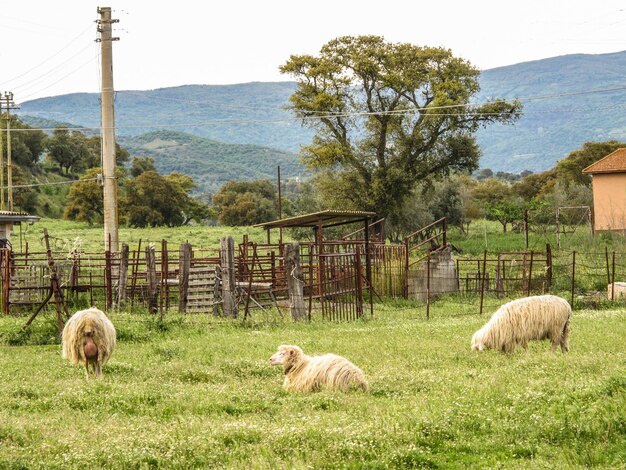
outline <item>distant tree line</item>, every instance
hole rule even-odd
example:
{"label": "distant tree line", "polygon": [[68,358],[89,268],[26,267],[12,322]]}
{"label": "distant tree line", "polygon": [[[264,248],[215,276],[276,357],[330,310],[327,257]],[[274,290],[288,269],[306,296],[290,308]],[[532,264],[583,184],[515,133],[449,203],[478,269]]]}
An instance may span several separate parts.
{"label": "distant tree line", "polygon": [[[486,218],[500,223],[504,232],[521,229],[525,211],[529,211],[531,221],[535,229],[542,230],[554,224],[556,209],[563,206],[582,205],[592,205],[591,177],[582,173],[582,169],[619,148],[626,147],[626,143],[613,140],[604,142],[588,142],[558,162],[554,168],[537,174],[527,171],[515,178],[498,178],[497,174],[470,175],[466,173],[456,172],[446,177],[426,179],[416,182],[405,199],[392,224],[387,224],[387,234],[390,241],[400,242],[405,235],[442,217],[447,217],[449,224],[456,227],[463,233],[467,233],[472,221]],[[213,214],[222,225],[247,225],[271,220],[277,217],[277,195],[275,183],[268,181],[258,180],[250,182],[232,182],[225,185],[213,197]],[[345,181],[339,178],[330,170],[316,172],[312,178],[303,182],[288,181],[283,188],[283,217],[330,209],[359,209],[342,195],[351,187],[341,188]],[[360,191],[359,186],[352,186],[351,190]],[[297,233],[309,237],[309,231]]]}
{"label": "distant tree line", "polygon": [[[101,223],[103,216],[103,196],[101,182],[101,144],[99,136],[89,136],[79,130],[58,127],[49,135],[40,130],[34,129],[12,116],[11,150],[13,162],[13,186],[20,186],[14,189],[14,209],[44,216],[59,217],[91,223]],[[193,198],[192,193],[196,186],[192,177],[178,173],[165,176],[159,175],[151,158],[134,158],[131,164],[129,152],[116,144],[116,153],[119,212],[121,222],[140,227],[163,225],[173,226],[186,224],[193,220],[201,222],[209,218],[209,206]],[[3,155],[7,155],[7,142],[3,139]]]}
{"label": "distant tree line", "polygon": [[[527,171],[517,175],[483,169],[472,175],[459,171],[415,181],[386,227],[389,240],[398,241],[415,229],[443,216],[447,217],[450,224],[466,233],[472,221],[482,218],[498,221],[504,231],[520,228],[526,209],[530,210],[535,224],[551,224],[558,206],[592,204],[591,177],[582,173],[582,169],[626,144],[615,140],[603,142],[588,142],[557,163],[553,169],[538,173]],[[140,227],[163,225],[173,226],[191,223],[218,223],[224,225],[250,225],[278,218],[278,198],[275,182],[267,180],[230,181],[204,202],[194,196],[195,184],[192,177],[178,173],[163,176],[156,171],[154,159],[147,157],[131,158],[126,150],[117,146],[120,219],[122,223]],[[58,128],[49,136],[38,130],[28,131],[28,126],[15,119],[12,125],[14,129],[27,130],[11,133],[12,155],[14,163],[14,185],[28,184],[34,181],[52,181],[56,177],[75,182],[63,193],[64,186],[38,186],[15,189],[14,194],[16,208],[41,215],[55,214],[51,206],[60,206],[64,218],[91,223],[101,223],[103,214],[100,175],[100,142],[98,136],[88,136],[80,131]],[[292,180],[284,182],[282,205],[283,217],[332,208],[361,210],[347,194],[364,190],[360,182],[341,177],[334,169],[317,168],[310,179],[299,182]]]}

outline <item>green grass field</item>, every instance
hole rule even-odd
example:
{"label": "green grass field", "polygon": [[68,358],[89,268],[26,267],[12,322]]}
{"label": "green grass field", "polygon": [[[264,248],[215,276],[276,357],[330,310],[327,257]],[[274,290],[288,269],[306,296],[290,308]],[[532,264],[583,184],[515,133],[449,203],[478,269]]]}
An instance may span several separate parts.
{"label": "green grass field", "polygon": [[[119,237],[120,243],[128,243],[130,250],[136,250],[140,239],[144,248],[147,243],[153,243],[159,248],[162,240],[167,240],[169,249],[177,250],[180,244],[187,242],[191,243],[196,248],[219,248],[220,238],[226,236],[233,236],[236,243],[242,242],[244,235],[248,235],[251,241],[259,243],[265,243],[267,238],[265,231],[258,228],[244,227],[182,226],[170,228],[166,227],[147,228],[143,229],[124,227],[119,227]],[[105,251],[103,226],[62,220],[50,219],[43,219],[32,226],[24,226],[20,235],[19,228],[16,228],[12,238],[13,249],[17,251],[24,251],[27,243],[30,252],[45,252],[43,229],[48,229],[52,251],[63,250],[70,251],[76,240],[82,249],[88,251]],[[273,241],[278,241],[278,233]]]}
{"label": "green grass field", "polygon": [[[144,247],[149,241],[158,245],[166,239],[170,249],[176,249],[181,243],[190,242],[196,248],[218,248],[221,237],[232,235],[237,243],[241,242],[244,235],[248,235],[251,242],[265,243],[267,239],[266,231],[258,228],[246,227],[196,226],[146,228],[142,229],[125,227],[119,227],[119,240],[128,244],[131,250],[136,249],[140,239]],[[76,239],[85,251],[104,251],[104,236],[102,226],[45,218],[32,226],[16,227],[12,239],[14,249],[24,251],[27,242],[30,251],[44,251],[43,228],[48,229],[53,249],[70,250]],[[503,233],[500,223],[482,220],[472,223],[468,234],[462,234],[457,228],[450,228],[447,239],[463,252],[461,256],[473,257],[481,256],[484,250],[491,252],[525,250],[524,233],[511,231]],[[561,250],[569,252],[576,250],[582,252],[611,250],[626,251],[626,237],[620,234],[604,233],[592,237],[588,227],[579,227],[576,232],[561,235]],[[547,242],[551,244],[553,251],[558,251],[556,235],[551,232],[530,232],[529,237],[529,250],[545,251]],[[278,231],[272,231],[272,242],[278,242]],[[290,231],[286,230],[283,237],[287,241],[291,240]],[[346,234],[353,230],[346,227]]]}
{"label": "green grass field", "polygon": [[[30,336],[19,340],[27,345],[9,346],[25,319],[0,317],[0,468],[564,468],[626,468],[626,310],[576,311],[572,322],[571,353],[551,353],[548,342],[535,342],[509,356],[490,351],[479,353],[469,351],[471,335],[487,320],[488,316],[441,314],[428,321],[416,314],[413,319],[398,316],[394,307],[377,306],[377,319],[340,324],[276,322],[260,324],[231,323],[205,316],[167,315],[163,324],[146,315],[111,313],[118,330],[118,346],[100,381],[85,382],[82,369],[73,367],[63,360],[50,313],[37,319]],[[311,394],[286,393],[282,388],[282,370],[269,366],[267,359],[280,343],[297,344],[310,354],[333,352],[347,356],[367,373],[371,391],[346,394],[328,391]]]}
{"label": "green grass field", "polygon": [[[118,330],[118,348],[104,371],[104,380],[85,382],[83,370],[63,361],[52,313],[42,313],[25,335],[19,333],[27,318],[0,315],[0,469],[117,468],[626,468],[626,309],[576,310],[572,321],[571,352],[552,354],[548,342],[536,343],[509,356],[493,352],[470,352],[470,338],[503,300],[487,297],[485,315],[477,315],[477,304],[463,305],[452,297],[433,303],[430,320],[425,319],[424,307],[408,301],[389,301],[375,306],[375,319],[350,323],[295,323],[285,320],[254,317],[252,322],[228,321],[205,315],[166,314],[163,321],[142,311],[109,313]],[[370,383],[370,392],[346,394],[328,391],[311,394],[286,393],[282,388],[282,370],[269,366],[267,359],[283,343],[300,345],[309,354],[332,352],[345,355],[364,370]],[[167,239],[170,249],[188,240],[196,247],[216,247],[221,236],[233,235],[238,243],[246,233],[252,241],[263,242],[266,234],[254,228],[183,227],[142,230],[121,228],[120,239],[135,249],[140,238],[145,243]],[[21,234],[31,251],[42,250],[42,230],[46,226],[57,249],[66,249],[79,236],[83,249],[102,250],[102,228],[44,219]],[[469,256],[480,254],[487,247],[490,251],[523,249],[523,234],[501,234],[496,224],[477,224],[467,238],[453,232],[450,239]],[[619,251],[624,244],[624,237],[592,238],[580,233],[564,249],[604,250],[602,242]],[[546,245],[538,234],[531,239],[531,246]]]}

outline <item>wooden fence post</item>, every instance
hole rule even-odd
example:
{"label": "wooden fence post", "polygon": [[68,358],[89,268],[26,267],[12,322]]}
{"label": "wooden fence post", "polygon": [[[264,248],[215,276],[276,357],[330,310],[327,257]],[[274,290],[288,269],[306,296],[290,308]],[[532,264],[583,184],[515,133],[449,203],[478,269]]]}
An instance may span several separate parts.
{"label": "wooden fence post", "polygon": [[167,240],[162,239],[161,246],[161,258],[160,275],[159,304],[159,308],[161,315],[163,315],[164,309],[169,311],[169,290],[167,280],[168,282],[169,272],[168,257],[169,257],[167,245]]}
{"label": "wooden fence post", "polygon": [[302,269],[300,261],[300,247],[298,243],[285,245],[285,252],[284,259],[286,274],[289,297],[289,302],[292,319],[297,321],[305,318],[306,313],[306,309],[304,301],[304,285]]}
{"label": "wooden fence post", "polygon": [[574,301],[575,281],[576,259],[576,251],[572,251],[572,272],[571,293],[571,305],[573,311],[574,309]]}
{"label": "wooden fence post", "polygon": [[158,309],[157,294],[158,289],[156,272],[155,259],[155,251],[154,246],[150,245],[146,247],[145,253],[146,259],[148,293],[148,301],[149,313],[156,314]]}
{"label": "wooden fence post", "polygon": [[105,253],[105,283],[106,295],[105,310],[112,308],[113,302],[113,297],[112,274],[112,253],[108,249]]}
{"label": "wooden fence post", "polygon": [[531,294],[532,284],[532,276],[533,264],[534,252],[532,249],[530,252],[530,261],[528,274],[527,295],[528,296],[532,295]]}
{"label": "wooden fence post", "polygon": [[228,317],[236,318],[238,313],[235,297],[236,282],[235,279],[234,242],[233,237],[230,236],[221,238],[220,243],[221,268],[222,276],[222,295],[224,315]]}
{"label": "wooden fence post", "polygon": [[129,251],[129,245],[123,242],[120,256],[119,277],[118,284],[117,299],[117,303],[118,307],[123,306],[126,302],[127,277],[128,273]]}
{"label": "wooden fence post", "polygon": [[192,249],[191,244],[187,243],[180,244],[179,253],[179,304],[178,309],[180,313],[185,313],[187,308],[189,287],[189,280],[191,264],[191,255]]}
{"label": "wooden fence post", "polygon": [[215,266],[214,290],[213,295],[213,315],[218,317],[219,313],[219,304],[218,300],[220,297],[221,277],[222,279],[221,266]]}
{"label": "wooden fence post", "polygon": [[614,301],[615,299],[615,251],[613,251],[612,256],[612,294],[611,301]]}
{"label": "wooden fence post", "polygon": [[608,246],[605,245],[605,254],[606,268],[607,278],[607,282],[610,286],[611,282],[611,276],[610,272],[609,263]]}

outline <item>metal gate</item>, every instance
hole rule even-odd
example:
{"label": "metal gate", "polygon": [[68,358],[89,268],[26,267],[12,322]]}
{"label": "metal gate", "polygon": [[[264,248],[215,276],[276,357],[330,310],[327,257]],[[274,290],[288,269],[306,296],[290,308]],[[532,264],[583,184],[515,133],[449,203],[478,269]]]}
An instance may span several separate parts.
{"label": "metal gate", "polygon": [[323,254],[319,256],[318,276],[320,281],[318,287],[322,319],[333,321],[348,321],[362,318],[364,313],[364,290],[367,284],[364,278],[364,271],[360,251],[357,247],[357,252],[347,253],[333,253]]}

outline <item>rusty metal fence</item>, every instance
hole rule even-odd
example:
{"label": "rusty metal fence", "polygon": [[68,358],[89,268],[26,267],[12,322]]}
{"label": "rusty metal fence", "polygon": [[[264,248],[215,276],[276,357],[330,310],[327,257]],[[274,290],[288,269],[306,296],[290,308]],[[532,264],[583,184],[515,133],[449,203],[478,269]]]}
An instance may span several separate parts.
{"label": "rusty metal fence", "polygon": [[[70,306],[97,305],[107,309],[123,306],[144,309],[154,314],[172,311],[225,315],[225,289],[229,286],[234,308],[227,316],[246,318],[260,311],[268,315],[288,316],[293,304],[289,284],[295,277],[293,268],[287,268],[285,261],[286,244],[256,244],[245,238],[234,250],[232,266],[228,265],[222,249],[196,249],[187,244],[172,250],[164,240],[158,245],[139,246],[114,255],[108,252],[91,252],[79,250],[19,253],[8,248],[0,249],[1,303],[2,311],[7,314],[29,313],[50,301],[54,287],[53,278],[59,282],[56,296]],[[452,259],[449,250],[428,251],[420,264],[407,255],[407,244],[395,245],[369,242],[369,254],[364,241],[342,240],[318,243],[306,243],[299,246],[300,262],[296,284],[301,286],[306,316],[333,321],[346,321],[373,315],[373,301],[388,298],[408,298],[429,304],[442,295],[474,296],[482,313],[484,297],[501,299],[553,292],[568,296],[572,303],[606,301],[608,288],[610,301],[624,298],[626,290],[626,254],[607,251],[595,253],[553,252],[548,244],[545,251],[487,252],[481,257]],[[423,237],[417,242],[429,244],[442,233]]]}

